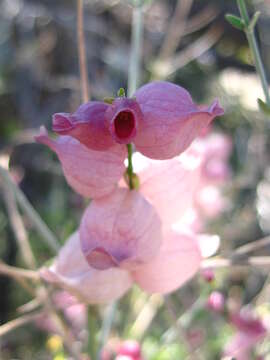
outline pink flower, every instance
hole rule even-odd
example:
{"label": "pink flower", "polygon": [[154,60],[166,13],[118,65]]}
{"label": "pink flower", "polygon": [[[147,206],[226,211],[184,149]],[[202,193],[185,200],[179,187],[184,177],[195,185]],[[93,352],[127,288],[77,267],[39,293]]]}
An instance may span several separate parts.
{"label": "pink flower", "polygon": [[96,101],[83,104],[74,114],[60,113],[53,115],[53,130],[61,135],[69,135],[75,138],[92,150],[102,151],[111,149],[115,142],[121,144],[134,143],[138,151],[153,159],[167,159],[177,156],[187,148],[191,143],[211,122],[215,117],[223,114],[223,110],[215,100],[210,107],[197,107],[193,102],[188,92],[183,88],[168,82],[160,81],[147,84],[136,91],[134,98],[130,99],[124,97],[116,98],[111,105]]}
{"label": "pink flower", "polygon": [[69,136],[59,136],[57,140],[54,140],[49,137],[45,128],[41,128],[40,136],[35,137],[37,141],[50,147],[58,156],[62,164],[64,174],[70,186],[82,196],[94,198],[98,198],[108,194],[113,191],[119,179],[122,177],[125,170],[124,161],[127,154],[126,149],[116,144],[111,148],[109,152],[92,150],[83,145],[77,140]]}
{"label": "pink flower", "polygon": [[130,191],[125,188],[120,188],[110,195],[101,199],[92,201],[83,217],[80,228],[80,235],[83,253],[91,266],[100,269],[105,269],[113,267],[128,269],[132,278],[141,288],[150,293],[165,293],[173,291],[190,279],[199,269],[201,258],[197,236],[183,227],[173,230],[172,226],[174,221],[182,216],[185,210],[192,202],[192,193],[195,192],[200,162],[197,158],[190,155],[183,154],[181,159],[173,159],[165,162],[157,161],[150,161],[141,155],[135,157],[134,166],[139,170],[140,165],[142,170],[138,172],[141,182],[139,191]]}
{"label": "pink flower", "polygon": [[110,195],[99,200],[92,201],[83,216],[80,228],[80,235],[82,250],[89,264],[95,268],[102,269],[118,266],[129,268],[145,263],[149,261],[158,254],[162,241],[161,222],[155,210],[147,200],[138,192],[134,190],[132,191],[123,188],[119,188]]}
{"label": "pink flower", "polygon": [[142,360],[141,348],[139,343],[137,341],[133,340],[126,340],[120,345],[117,351],[117,360],[118,358],[121,359],[127,357],[131,360]]}
{"label": "pink flower", "polygon": [[[79,303],[77,299],[65,291],[58,291],[53,294],[52,300],[57,309],[63,310],[63,313],[65,317],[70,324],[70,328],[76,336],[79,336],[82,331],[86,328],[87,324],[87,310],[85,304]],[[48,314],[44,314],[39,317],[35,322],[38,327],[48,332],[57,333],[59,332],[58,326],[54,323],[54,318],[49,316]]]}
{"label": "pink flower", "polygon": [[47,282],[56,284],[74,295],[83,302],[91,304],[98,303],[107,303],[122,296],[130,287],[133,284],[130,276],[125,270],[118,268],[112,268],[102,271],[97,270],[89,266],[84,257],[80,249],[79,234],[75,232],[66,242],[54,262],[49,268],[45,267],[40,270],[40,274]]}
{"label": "pink flower", "polygon": [[229,136],[215,132],[217,133],[212,133],[205,136],[197,138],[195,142],[192,145],[192,149],[196,150],[201,154],[203,158],[202,171],[202,181],[206,183],[207,185],[212,184],[222,183],[227,180],[231,178],[231,172],[228,161],[232,151],[232,142]]}
{"label": "pink flower", "polygon": [[216,312],[221,312],[224,310],[225,302],[224,296],[221,292],[215,291],[213,291],[209,296],[207,304],[208,308]]}
{"label": "pink flower", "polygon": [[255,345],[263,339],[267,334],[267,330],[262,321],[262,320],[257,317],[249,310],[245,310],[231,315],[231,320],[232,324],[236,327],[237,331],[236,333],[225,347],[225,355],[229,356],[233,356],[237,358],[237,360],[246,360],[250,358],[251,354],[250,352],[254,349]]}

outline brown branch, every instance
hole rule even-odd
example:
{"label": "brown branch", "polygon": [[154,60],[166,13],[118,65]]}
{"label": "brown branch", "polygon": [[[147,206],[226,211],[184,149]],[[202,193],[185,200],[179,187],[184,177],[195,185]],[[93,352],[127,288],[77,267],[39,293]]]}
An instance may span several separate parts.
{"label": "brown branch", "polygon": [[164,296],[164,303],[173,322],[173,325],[177,331],[179,339],[180,344],[184,344],[185,347],[188,352],[188,358],[192,360],[196,360],[197,358],[196,353],[195,355],[194,350],[191,345],[188,339],[187,335],[185,331],[182,327],[178,320],[176,310],[170,296]]}
{"label": "brown branch", "polygon": [[10,266],[0,261],[0,274],[2,274],[15,278],[30,279],[34,281],[38,281],[40,278],[38,272],[30,270],[26,270],[21,268]]}
{"label": "brown branch", "polygon": [[36,268],[36,262],[31,248],[29,242],[27,233],[23,222],[20,214],[17,207],[15,198],[14,194],[8,186],[3,182],[4,197],[11,226],[19,247],[21,254],[26,266],[31,269]]}
{"label": "brown branch", "polygon": [[217,25],[212,25],[208,31],[207,31],[199,38],[190,45],[185,48],[174,55],[174,56],[167,60],[157,60],[155,63],[154,61],[152,70],[153,74],[153,79],[164,79],[200,56],[207,51],[219,40],[223,33],[224,29]]}
{"label": "brown branch", "polygon": [[162,59],[166,59],[172,56],[180,42],[185,30],[186,22],[189,13],[192,6],[193,0],[178,0],[174,14],[172,19],[169,24],[168,30],[162,45],[158,58]]}
{"label": "brown branch", "polygon": [[16,329],[21,326],[34,321],[44,312],[41,311],[39,311],[37,312],[25,315],[10,321],[0,326],[0,337],[6,334],[11,331]]}
{"label": "brown branch", "polygon": [[83,0],[77,0],[77,29],[78,49],[79,63],[80,75],[80,79],[81,91],[83,102],[88,102],[90,97],[89,94],[88,75],[87,66],[86,53],[85,42],[84,31],[83,10]]}
{"label": "brown branch", "polygon": [[219,9],[217,7],[210,5],[208,5],[199,13],[190,18],[186,25],[183,35],[187,35],[199,30],[207,25],[216,18],[219,13]]}
{"label": "brown branch", "polygon": [[219,40],[222,35],[224,30],[221,26],[213,25],[207,32],[195,41],[173,57],[170,63],[171,69],[171,73],[178,69],[184,66],[193,60],[200,56],[208,50]]}
{"label": "brown branch", "polygon": [[256,256],[252,257],[248,257],[243,259],[238,258],[240,259],[235,260],[231,258],[215,258],[204,260],[201,265],[201,268],[215,268],[236,267],[240,267],[253,266],[265,268],[270,268],[270,256],[262,256],[254,257]]}

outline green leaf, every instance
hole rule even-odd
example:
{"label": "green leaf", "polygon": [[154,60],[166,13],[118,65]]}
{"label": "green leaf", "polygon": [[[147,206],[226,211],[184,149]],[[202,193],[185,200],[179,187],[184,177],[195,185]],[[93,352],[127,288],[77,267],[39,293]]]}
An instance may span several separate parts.
{"label": "green leaf", "polygon": [[225,17],[226,20],[234,27],[241,31],[245,30],[245,24],[243,20],[239,17],[232,14],[226,14]]}
{"label": "green leaf", "polygon": [[117,93],[117,96],[120,97],[125,97],[125,92],[124,88],[120,88]]}
{"label": "green leaf", "polygon": [[265,114],[269,116],[270,114],[270,106],[262,100],[259,98],[257,99],[258,105],[261,111]]}

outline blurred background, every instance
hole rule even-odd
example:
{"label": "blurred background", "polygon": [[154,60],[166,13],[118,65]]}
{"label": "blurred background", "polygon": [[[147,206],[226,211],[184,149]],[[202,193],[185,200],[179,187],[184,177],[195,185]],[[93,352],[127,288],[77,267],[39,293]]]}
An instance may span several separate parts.
{"label": "blurred background", "polygon": [[[257,98],[263,98],[261,87],[253,65],[245,34],[233,28],[224,18],[225,13],[239,14],[235,0],[151,0],[144,4],[144,28],[140,82],[145,83],[154,79],[165,79],[188,88],[195,102],[206,103],[217,96],[225,109],[225,116],[215,121],[213,131],[221,132],[230,138],[232,149],[229,162],[230,175],[223,184],[222,199],[213,198],[213,203],[222,202],[214,216],[206,216],[207,232],[220,235],[222,255],[230,254],[234,248],[270,234],[270,145],[269,140],[270,118],[258,111]],[[51,115],[56,112],[73,112],[81,102],[77,53],[76,4],[75,0],[0,0],[0,154],[9,156],[13,177],[50,228],[62,243],[77,227],[86,202],[68,187],[56,157],[46,148],[33,142],[33,138],[42,124],[51,129]],[[128,1],[108,0],[85,0],[84,19],[89,81],[91,98],[101,100],[105,97],[115,95],[120,87],[127,87],[130,47],[132,8]],[[141,342],[146,359],[160,360],[179,359],[186,353],[169,331],[165,331],[169,326],[168,315],[157,299],[152,300],[150,321],[138,329],[132,328],[147,299],[146,295],[136,289],[121,300],[116,317],[114,333],[126,337],[131,335]],[[228,301],[242,305],[252,303],[258,306],[268,297],[267,276],[265,269],[251,267],[233,271],[229,269],[217,271],[214,283],[208,283],[200,276],[174,294],[174,304],[180,316],[190,304],[190,299],[205,299],[213,289],[220,291]],[[186,313],[183,322],[195,348],[201,348],[202,359],[219,359],[226,342],[234,330],[226,316],[209,312],[197,301],[193,310]],[[51,335],[30,323],[0,338],[0,359],[65,359]],[[0,258],[9,265],[23,266],[8,216],[8,194],[0,180]],[[17,316],[19,306],[30,300],[28,293],[8,277],[0,276],[0,325]],[[261,11],[256,32],[267,74],[270,72],[270,1],[253,0],[248,3],[250,12]],[[53,255],[43,243],[26,218],[24,218],[31,244],[40,266]],[[131,300],[133,305],[127,322],[124,312]],[[265,247],[256,255],[270,255],[270,247]],[[263,351],[269,353],[270,343],[265,341]]]}

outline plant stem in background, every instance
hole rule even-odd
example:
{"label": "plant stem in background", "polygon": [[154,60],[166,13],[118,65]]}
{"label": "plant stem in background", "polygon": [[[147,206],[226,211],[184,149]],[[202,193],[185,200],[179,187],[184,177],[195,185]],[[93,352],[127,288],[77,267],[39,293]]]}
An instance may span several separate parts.
{"label": "plant stem in background", "polygon": [[117,301],[114,301],[113,303],[109,305],[108,309],[103,322],[102,325],[101,334],[101,338],[98,351],[97,360],[102,360],[102,352],[105,345],[109,336],[112,325],[113,320],[117,307]]}
{"label": "plant stem in background", "polygon": [[83,0],[77,0],[77,27],[78,49],[79,62],[80,76],[80,82],[82,99],[84,103],[89,101],[89,92],[88,75],[87,66],[86,51],[85,44],[84,31],[83,10]]}
{"label": "plant stem in background", "polygon": [[132,96],[136,90],[140,81],[140,70],[141,52],[142,46],[143,24],[143,9],[142,4],[137,4],[139,5],[134,5],[133,11],[132,22],[131,48],[130,57],[129,69],[128,78],[128,90],[127,94],[129,98]]}
{"label": "plant stem in background", "polygon": [[265,97],[266,102],[270,107],[270,98],[268,84],[265,71],[264,68],[261,58],[257,42],[254,31],[254,25],[256,24],[252,24],[249,17],[246,5],[245,0],[237,0],[238,7],[243,21],[245,25],[245,31],[249,45],[254,61],[256,69],[257,72],[260,78]]}
{"label": "plant stem in background", "polygon": [[183,329],[181,325],[178,321],[177,313],[171,298],[170,299],[170,295],[166,295],[168,296],[164,296],[164,303],[173,322],[175,328],[176,328],[178,335],[180,344],[184,344],[185,347],[188,353],[188,357],[190,360],[194,360],[198,359],[197,355],[195,355],[194,351],[188,339],[186,334],[185,329]]}
{"label": "plant stem in background", "polygon": [[14,194],[19,204],[24,211],[27,215],[36,229],[40,234],[46,242],[47,244],[54,253],[57,253],[59,249],[59,244],[55,236],[44,222],[36,211],[30,203],[24,194],[20,189],[13,181],[8,171],[1,166],[0,167],[0,176],[6,184]]}
{"label": "plant stem in background", "polygon": [[[141,51],[142,47],[143,25],[143,2],[134,3],[132,19],[131,49],[130,54],[130,58],[128,78],[128,90],[127,94],[129,98],[132,96],[136,90],[140,81],[140,71]],[[127,172],[129,179],[129,185],[130,189],[133,189],[133,183],[132,179],[133,175],[132,154],[132,145],[128,143],[127,147],[128,153],[128,163]]]}
{"label": "plant stem in background", "polygon": [[29,243],[28,235],[26,230],[22,219],[17,207],[15,196],[12,190],[3,182],[4,197],[8,214],[13,232],[20,250],[21,255],[26,266],[30,269],[36,269],[36,261]]}

